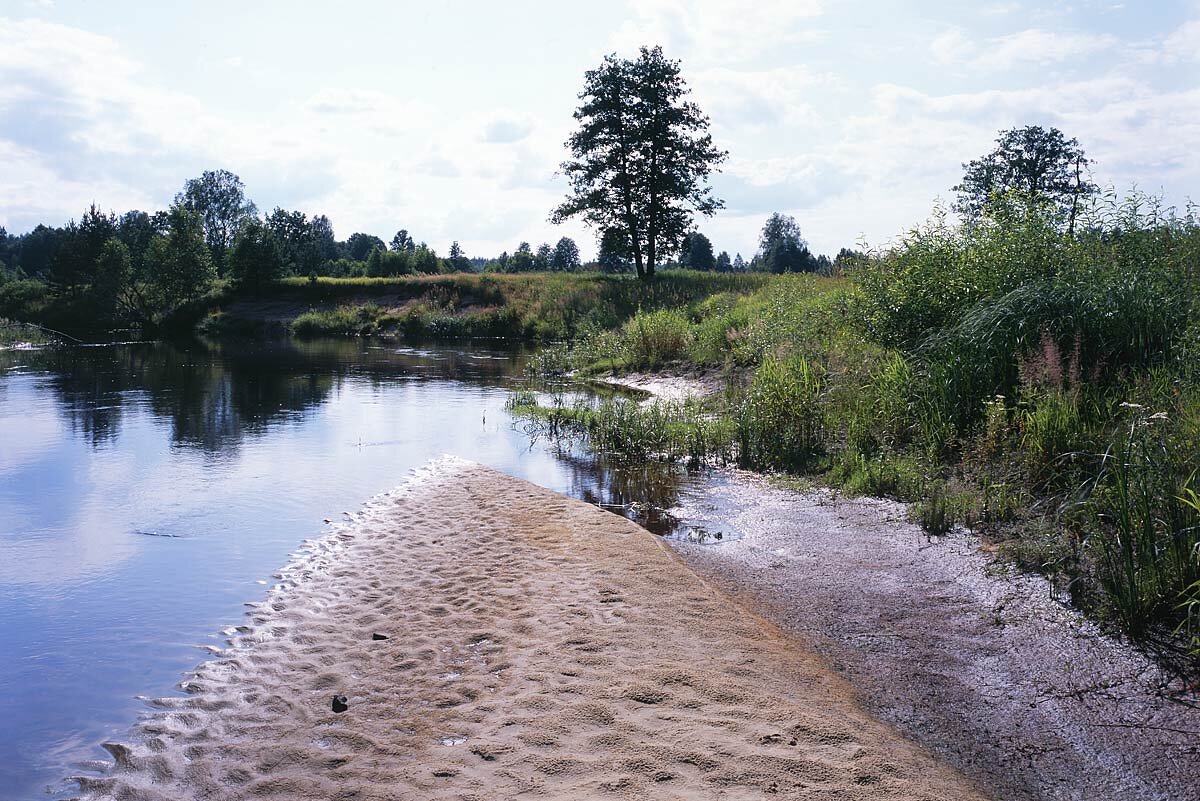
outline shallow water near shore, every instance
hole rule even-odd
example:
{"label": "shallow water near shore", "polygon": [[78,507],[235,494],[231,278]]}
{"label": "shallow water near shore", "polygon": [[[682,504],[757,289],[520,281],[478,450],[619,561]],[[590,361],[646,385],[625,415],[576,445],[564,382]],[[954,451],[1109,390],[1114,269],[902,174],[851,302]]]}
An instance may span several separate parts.
{"label": "shallow water near shore", "polygon": [[531,441],[503,408],[510,391],[522,381],[523,354],[489,347],[383,346],[356,340],[322,340],[310,342],[158,344],[0,352],[0,639],[0,799],[47,797],[72,790],[61,781],[84,761],[108,757],[98,744],[122,736],[145,707],[134,696],[167,694],[204,655],[196,645],[223,645],[222,630],[241,623],[244,603],[261,599],[290,552],[372,496],[398,484],[411,469],[445,453],[456,454],[624,514],[664,535],[678,529],[678,521],[655,513],[701,485],[681,470],[660,466],[625,469]]}

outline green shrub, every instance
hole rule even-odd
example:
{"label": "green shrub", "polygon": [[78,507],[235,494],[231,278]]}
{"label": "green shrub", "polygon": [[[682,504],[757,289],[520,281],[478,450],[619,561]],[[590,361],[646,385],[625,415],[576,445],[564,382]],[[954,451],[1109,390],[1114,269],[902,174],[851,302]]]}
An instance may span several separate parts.
{"label": "green shrub", "polygon": [[822,382],[817,372],[807,360],[801,357],[786,362],[773,358],[766,359],[756,370],[753,381],[737,411],[736,420],[739,460],[743,466],[796,471],[806,469],[824,449],[824,418],[821,400]]}
{"label": "green shrub", "polygon": [[1080,451],[1084,443],[1084,427],[1080,412],[1078,394],[1059,390],[1049,390],[1025,399],[1026,406],[1020,418],[1021,446],[1027,462],[1030,476],[1035,483],[1044,483],[1050,487],[1062,486],[1062,477],[1070,475],[1070,468],[1081,459]]}
{"label": "green shrub", "polygon": [[306,337],[329,335],[362,335],[376,332],[384,310],[373,304],[366,304],[359,306],[341,306],[331,310],[311,310],[296,317],[292,323],[292,330],[297,336]]}
{"label": "green shrub", "polygon": [[829,475],[829,480],[849,495],[867,495],[879,497],[889,497],[908,502],[917,501],[924,496],[928,482],[929,468],[911,457],[892,454],[881,454],[870,456],[848,448],[836,457]]}
{"label": "green shrub", "polygon": [[625,351],[630,363],[635,366],[653,368],[678,359],[684,355],[693,340],[691,325],[686,316],[677,311],[665,309],[646,313],[639,312],[625,324],[622,330]]}
{"label": "green shrub", "polygon": [[39,316],[49,300],[49,288],[44,282],[33,280],[12,280],[0,285],[0,317],[29,321]]}
{"label": "green shrub", "polygon": [[954,525],[954,517],[949,501],[939,488],[931,494],[928,499],[917,504],[914,510],[915,515],[922,528],[931,536],[943,536],[949,533]]}

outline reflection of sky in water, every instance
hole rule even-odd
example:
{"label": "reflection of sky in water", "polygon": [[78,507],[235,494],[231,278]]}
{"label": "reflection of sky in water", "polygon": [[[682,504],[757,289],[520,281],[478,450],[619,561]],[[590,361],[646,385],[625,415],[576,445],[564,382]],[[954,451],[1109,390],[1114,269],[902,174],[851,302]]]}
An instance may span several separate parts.
{"label": "reflection of sky in water", "polygon": [[163,694],[203,656],[190,646],[213,641],[220,629],[240,620],[243,602],[262,596],[262,584],[303,539],[321,533],[323,518],[335,519],[403,480],[409,470],[443,453],[455,454],[588,500],[628,499],[631,487],[647,486],[646,476],[629,477],[531,444],[502,408],[522,366],[512,354],[429,348],[404,352],[343,342],[180,351],[166,346],[123,347],[0,355],[0,642],[0,799],[42,796],[44,788],[82,759],[102,756],[95,746],[107,737],[119,737],[140,710],[135,694]]}

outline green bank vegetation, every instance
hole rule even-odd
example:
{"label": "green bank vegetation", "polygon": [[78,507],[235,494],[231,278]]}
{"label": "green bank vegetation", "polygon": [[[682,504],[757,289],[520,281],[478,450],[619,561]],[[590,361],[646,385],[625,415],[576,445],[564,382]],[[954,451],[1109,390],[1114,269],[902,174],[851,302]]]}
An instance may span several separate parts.
{"label": "green bank vegetation", "polygon": [[291,331],[302,336],[349,334],[450,338],[493,337],[545,342],[572,339],[617,326],[643,309],[674,308],[696,303],[715,293],[745,294],[763,287],[770,277],[762,274],[728,274],[675,270],[662,273],[654,282],[641,283],[627,277],[593,273],[549,274],[468,274],[395,279],[349,279],[289,280],[271,294],[272,302],[290,302],[311,308],[291,321]]}
{"label": "green bank vegetation", "polygon": [[870,254],[844,277],[778,276],[749,293],[717,292],[701,300],[638,313],[619,326],[595,332],[541,360],[542,369],[590,374],[631,369],[722,367],[730,388],[715,398],[679,404],[610,399],[590,404],[541,404],[530,392],[514,396],[512,407],[553,433],[582,435],[598,450],[631,459],[662,458],[735,463],[751,469],[817,476],[849,492],[888,496],[915,503],[914,513],[929,532],[942,535],[958,523],[981,529],[1003,554],[1021,565],[1043,571],[1076,602],[1136,637],[1156,637],[1175,628],[1200,646],[1200,323],[1200,224],[1192,213],[1178,215],[1142,195],[1120,200],[1110,195],[1077,212],[1070,232],[1052,205],[1009,196],[959,225],[940,211],[885,250]]}
{"label": "green bank vegetation", "polygon": [[45,330],[36,325],[10,320],[0,317],[0,348],[5,348],[29,346],[39,346],[59,342],[60,338],[53,333]]}

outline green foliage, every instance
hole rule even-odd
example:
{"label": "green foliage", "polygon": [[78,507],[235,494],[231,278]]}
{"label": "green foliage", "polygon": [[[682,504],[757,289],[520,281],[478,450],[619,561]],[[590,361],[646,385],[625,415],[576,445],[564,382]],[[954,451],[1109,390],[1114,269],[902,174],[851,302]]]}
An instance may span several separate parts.
{"label": "green foliage", "polygon": [[[196,217],[201,239],[210,249],[210,264],[215,272],[224,271],[226,253],[233,243],[240,228],[257,214],[257,206],[246,198],[244,184],[238,176],[229,170],[206,171],[199,177],[187,181],[182,191],[176,196],[174,207],[185,210]],[[182,296],[188,296],[185,283],[177,286],[173,290],[183,292]],[[197,269],[197,264],[183,269],[188,272]],[[178,276],[174,279],[168,279],[167,284],[179,280]],[[195,260],[195,256],[188,256],[188,260]],[[175,208],[169,213],[174,216]]]}
{"label": "green foliage", "polygon": [[768,219],[762,230],[760,241],[760,252],[755,261],[754,268],[774,273],[811,272],[816,269],[816,261],[802,236],[798,225],[793,217],[774,212]]}
{"label": "green foliage", "polygon": [[17,346],[39,345],[50,344],[57,341],[37,325],[10,320],[0,316],[0,349]]}
{"label": "green foliage", "polygon": [[1200,542],[1200,514],[1193,485],[1195,473],[1194,453],[1181,452],[1165,430],[1165,413],[1149,414],[1135,405],[1125,428],[1117,432],[1097,479],[1094,504],[1096,523],[1092,541],[1099,563],[1099,577],[1109,608],[1125,630],[1135,635],[1145,632],[1158,621],[1172,618],[1200,577],[1200,560],[1196,559]]}
{"label": "green foliage", "polygon": [[[287,278],[271,292],[272,303],[295,303],[314,312],[328,312],[340,307],[373,304],[388,309],[371,333],[421,337],[466,338],[480,336],[539,341],[559,341],[620,326],[643,309],[647,311],[681,307],[720,291],[749,292],[763,285],[764,277],[666,271],[651,282],[638,282],[615,276],[573,273],[523,274],[459,274],[379,279],[364,278],[342,279],[320,278],[315,282],[299,278]],[[332,325],[346,317],[331,316],[323,334],[362,333],[358,323],[343,332]],[[314,333],[313,316],[305,317],[306,332]],[[611,355],[622,364],[626,364],[626,351]]]}
{"label": "green foliage", "polygon": [[97,259],[95,273],[90,289],[91,300],[99,314],[110,319],[117,316],[121,299],[132,279],[132,270],[129,250],[123,242],[113,236],[103,246]]}
{"label": "green foliage", "polygon": [[235,239],[228,257],[230,278],[237,288],[257,294],[270,284],[282,277],[286,269],[283,253],[277,237],[266,225],[254,220],[245,225]]}
{"label": "green foliage", "polygon": [[665,58],[660,47],[642,48],[637,59],[620,59],[614,54],[605,57],[599,68],[586,72],[581,104],[574,115],[580,126],[567,142],[572,157],[560,166],[571,185],[571,194],[552,214],[555,223],[578,215],[599,231],[620,230],[640,276],[653,277],[658,262],[671,253],[691,226],[693,212],[709,215],[724,204],[713,197],[706,179],[728,155],[713,145],[706,116],[687,97],[689,91],[681,76],[679,62]]}
{"label": "green foliage", "polygon": [[1020,444],[1027,461],[1030,479],[1036,483],[1044,483],[1051,488],[1064,488],[1063,476],[1072,477],[1071,466],[1081,460],[1085,441],[1085,426],[1080,411],[1078,394],[1055,389],[1027,396],[1020,418]]}
{"label": "green foliage", "polygon": [[703,234],[696,230],[685,235],[680,248],[679,264],[681,268],[705,271],[711,271],[716,269],[716,260],[713,250],[712,242]]}
{"label": "green foliage", "polygon": [[830,481],[848,494],[887,497],[909,502],[920,500],[925,494],[929,467],[912,457],[884,453],[868,456],[852,448],[839,453],[829,474]]}
{"label": "green foliage", "polygon": [[177,204],[168,213],[167,234],[152,241],[146,255],[150,276],[150,282],[157,298],[157,308],[152,310],[161,313],[200,296],[217,276],[206,244],[203,223],[199,215]]}
{"label": "green foliage", "polygon": [[311,310],[297,316],[291,323],[292,332],[301,337],[309,337],[335,334],[364,335],[376,333],[384,313],[382,309],[372,303],[359,306],[341,306],[331,310]]}
{"label": "green foliage", "polygon": [[915,508],[915,517],[923,529],[931,536],[943,536],[949,533],[954,525],[954,518],[949,501],[940,489],[935,489],[928,498],[918,503]]}
{"label": "green foliage", "polygon": [[582,337],[567,359],[586,369],[628,368],[670,357],[751,374],[741,392],[710,401],[710,417],[724,422],[713,431],[731,437],[724,447],[745,467],[805,472],[826,469],[825,479],[851,493],[886,495],[914,503],[912,514],[930,533],[944,533],[957,524],[979,527],[999,541],[999,551],[1023,565],[1048,572],[1080,603],[1134,635],[1177,625],[1200,653],[1200,559],[1194,477],[1200,442],[1200,226],[1192,212],[1182,217],[1139,195],[1120,200],[1108,195],[1078,213],[1076,231],[1066,232],[1054,207],[1015,196],[994,196],[979,218],[958,226],[941,212],[886,252],[846,256],[850,277],[775,276],[754,287],[737,287],[654,306],[656,339],[668,344],[636,350],[629,333],[650,328],[640,315],[619,328],[598,319],[575,329]]}
{"label": "green foliage", "polygon": [[963,165],[965,171],[962,183],[953,189],[960,194],[955,208],[971,218],[980,215],[997,196],[1018,192],[1052,205],[1061,220],[1072,226],[1079,205],[1096,192],[1097,187],[1088,180],[1087,168],[1090,163],[1076,139],[1068,139],[1057,128],[1043,129],[1039,125],[1001,131],[995,150],[981,158]]}
{"label": "green foliage", "polygon": [[0,285],[0,317],[26,321],[39,319],[50,297],[50,287],[42,281],[24,279],[26,280],[12,280]]}
{"label": "green foliage", "polygon": [[785,362],[774,358],[764,361],[756,371],[751,385],[736,414],[738,458],[742,466],[793,471],[808,468],[815,457],[823,453],[824,415],[821,402],[822,382],[817,370],[802,356]]}
{"label": "green foliage", "polygon": [[652,460],[685,461],[690,465],[712,462],[726,463],[731,459],[732,423],[726,417],[708,412],[698,401],[690,400],[680,403],[657,401],[644,405],[628,398],[604,399],[593,405],[580,399],[568,407],[559,396],[548,406],[539,405],[538,397],[530,391],[520,391],[510,397],[505,407],[527,420],[529,433],[557,438],[583,437],[592,451],[617,459],[641,462]]}
{"label": "green foliage", "polygon": [[625,324],[622,330],[625,354],[630,366],[653,368],[678,359],[686,352],[692,341],[691,327],[687,318],[677,311],[662,309],[651,312],[639,312]]}

